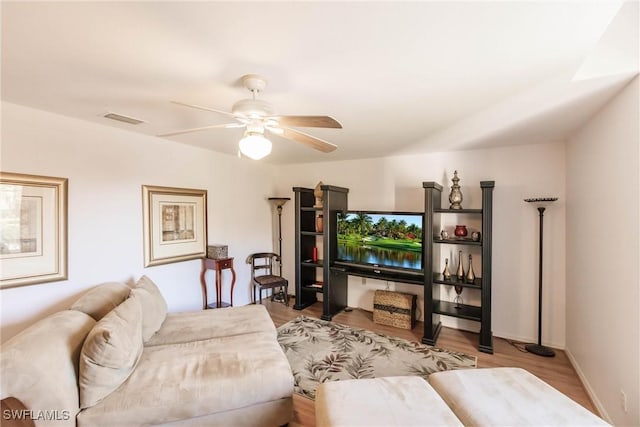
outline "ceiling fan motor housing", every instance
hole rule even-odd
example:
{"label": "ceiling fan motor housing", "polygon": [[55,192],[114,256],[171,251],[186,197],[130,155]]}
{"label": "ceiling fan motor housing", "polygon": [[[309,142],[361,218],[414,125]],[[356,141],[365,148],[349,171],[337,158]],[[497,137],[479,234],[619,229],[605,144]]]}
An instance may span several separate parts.
{"label": "ceiling fan motor housing", "polygon": [[233,116],[251,119],[256,118],[262,118],[274,115],[274,110],[271,104],[265,101],[256,99],[244,99],[235,103],[232,108],[232,112]]}

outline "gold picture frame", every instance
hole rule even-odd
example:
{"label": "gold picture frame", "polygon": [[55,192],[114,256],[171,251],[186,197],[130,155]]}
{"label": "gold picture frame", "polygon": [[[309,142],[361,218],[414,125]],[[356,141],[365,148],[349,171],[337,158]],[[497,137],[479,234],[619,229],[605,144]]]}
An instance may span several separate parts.
{"label": "gold picture frame", "polygon": [[144,260],[145,267],[206,257],[207,245],[207,190],[166,187],[142,185],[143,199]]}
{"label": "gold picture frame", "polygon": [[68,279],[68,210],[68,178],[63,178],[0,172],[0,289],[64,280]]}

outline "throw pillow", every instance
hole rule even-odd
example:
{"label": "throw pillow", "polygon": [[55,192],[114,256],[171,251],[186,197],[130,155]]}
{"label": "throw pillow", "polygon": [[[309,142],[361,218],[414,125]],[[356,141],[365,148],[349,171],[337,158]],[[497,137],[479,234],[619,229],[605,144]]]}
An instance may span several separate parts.
{"label": "throw pillow", "polygon": [[108,282],[96,286],[92,288],[78,299],[74,303],[71,307],[72,310],[80,311],[89,315],[97,321],[101,320],[104,316],[126,299],[129,295],[131,288],[124,283],[116,282]]}
{"label": "throw pillow", "polygon": [[148,341],[160,328],[166,317],[168,310],[167,304],[160,291],[153,281],[146,276],[142,276],[137,283],[135,288],[131,292],[130,297],[138,301],[142,310],[142,334],[144,342]]}
{"label": "throw pillow", "polygon": [[139,303],[133,299],[129,298],[119,305],[98,322],[89,333],[83,345],[80,357],[79,376],[80,407],[85,408],[93,406],[120,386],[129,376],[139,361],[143,349],[142,332],[142,313]]}

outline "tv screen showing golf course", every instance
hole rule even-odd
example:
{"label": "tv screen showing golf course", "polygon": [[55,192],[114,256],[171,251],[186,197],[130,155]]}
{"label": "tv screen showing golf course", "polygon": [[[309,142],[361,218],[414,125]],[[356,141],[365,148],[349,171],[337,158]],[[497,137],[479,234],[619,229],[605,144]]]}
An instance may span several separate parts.
{"label": "tv screen showing golf course", "polygon": [[422,269],[422,221],[423,217],[421,213],[372,212],[338,212],[337,217],[337,241],[338,245],[337,260],[361,264],[374,265],[384,267],[417,270]]}

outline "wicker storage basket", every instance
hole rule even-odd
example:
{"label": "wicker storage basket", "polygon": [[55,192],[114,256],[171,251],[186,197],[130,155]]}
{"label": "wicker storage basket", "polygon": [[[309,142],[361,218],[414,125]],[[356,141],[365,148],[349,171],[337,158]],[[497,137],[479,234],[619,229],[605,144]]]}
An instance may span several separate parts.
{"label": "wicker storage basket", "polygon": [[376,290],[374,296],[374,304],[373,319],[374,323],[382,324],[410,330],[415,326],[416,320],[416,295],[390,291]]}

